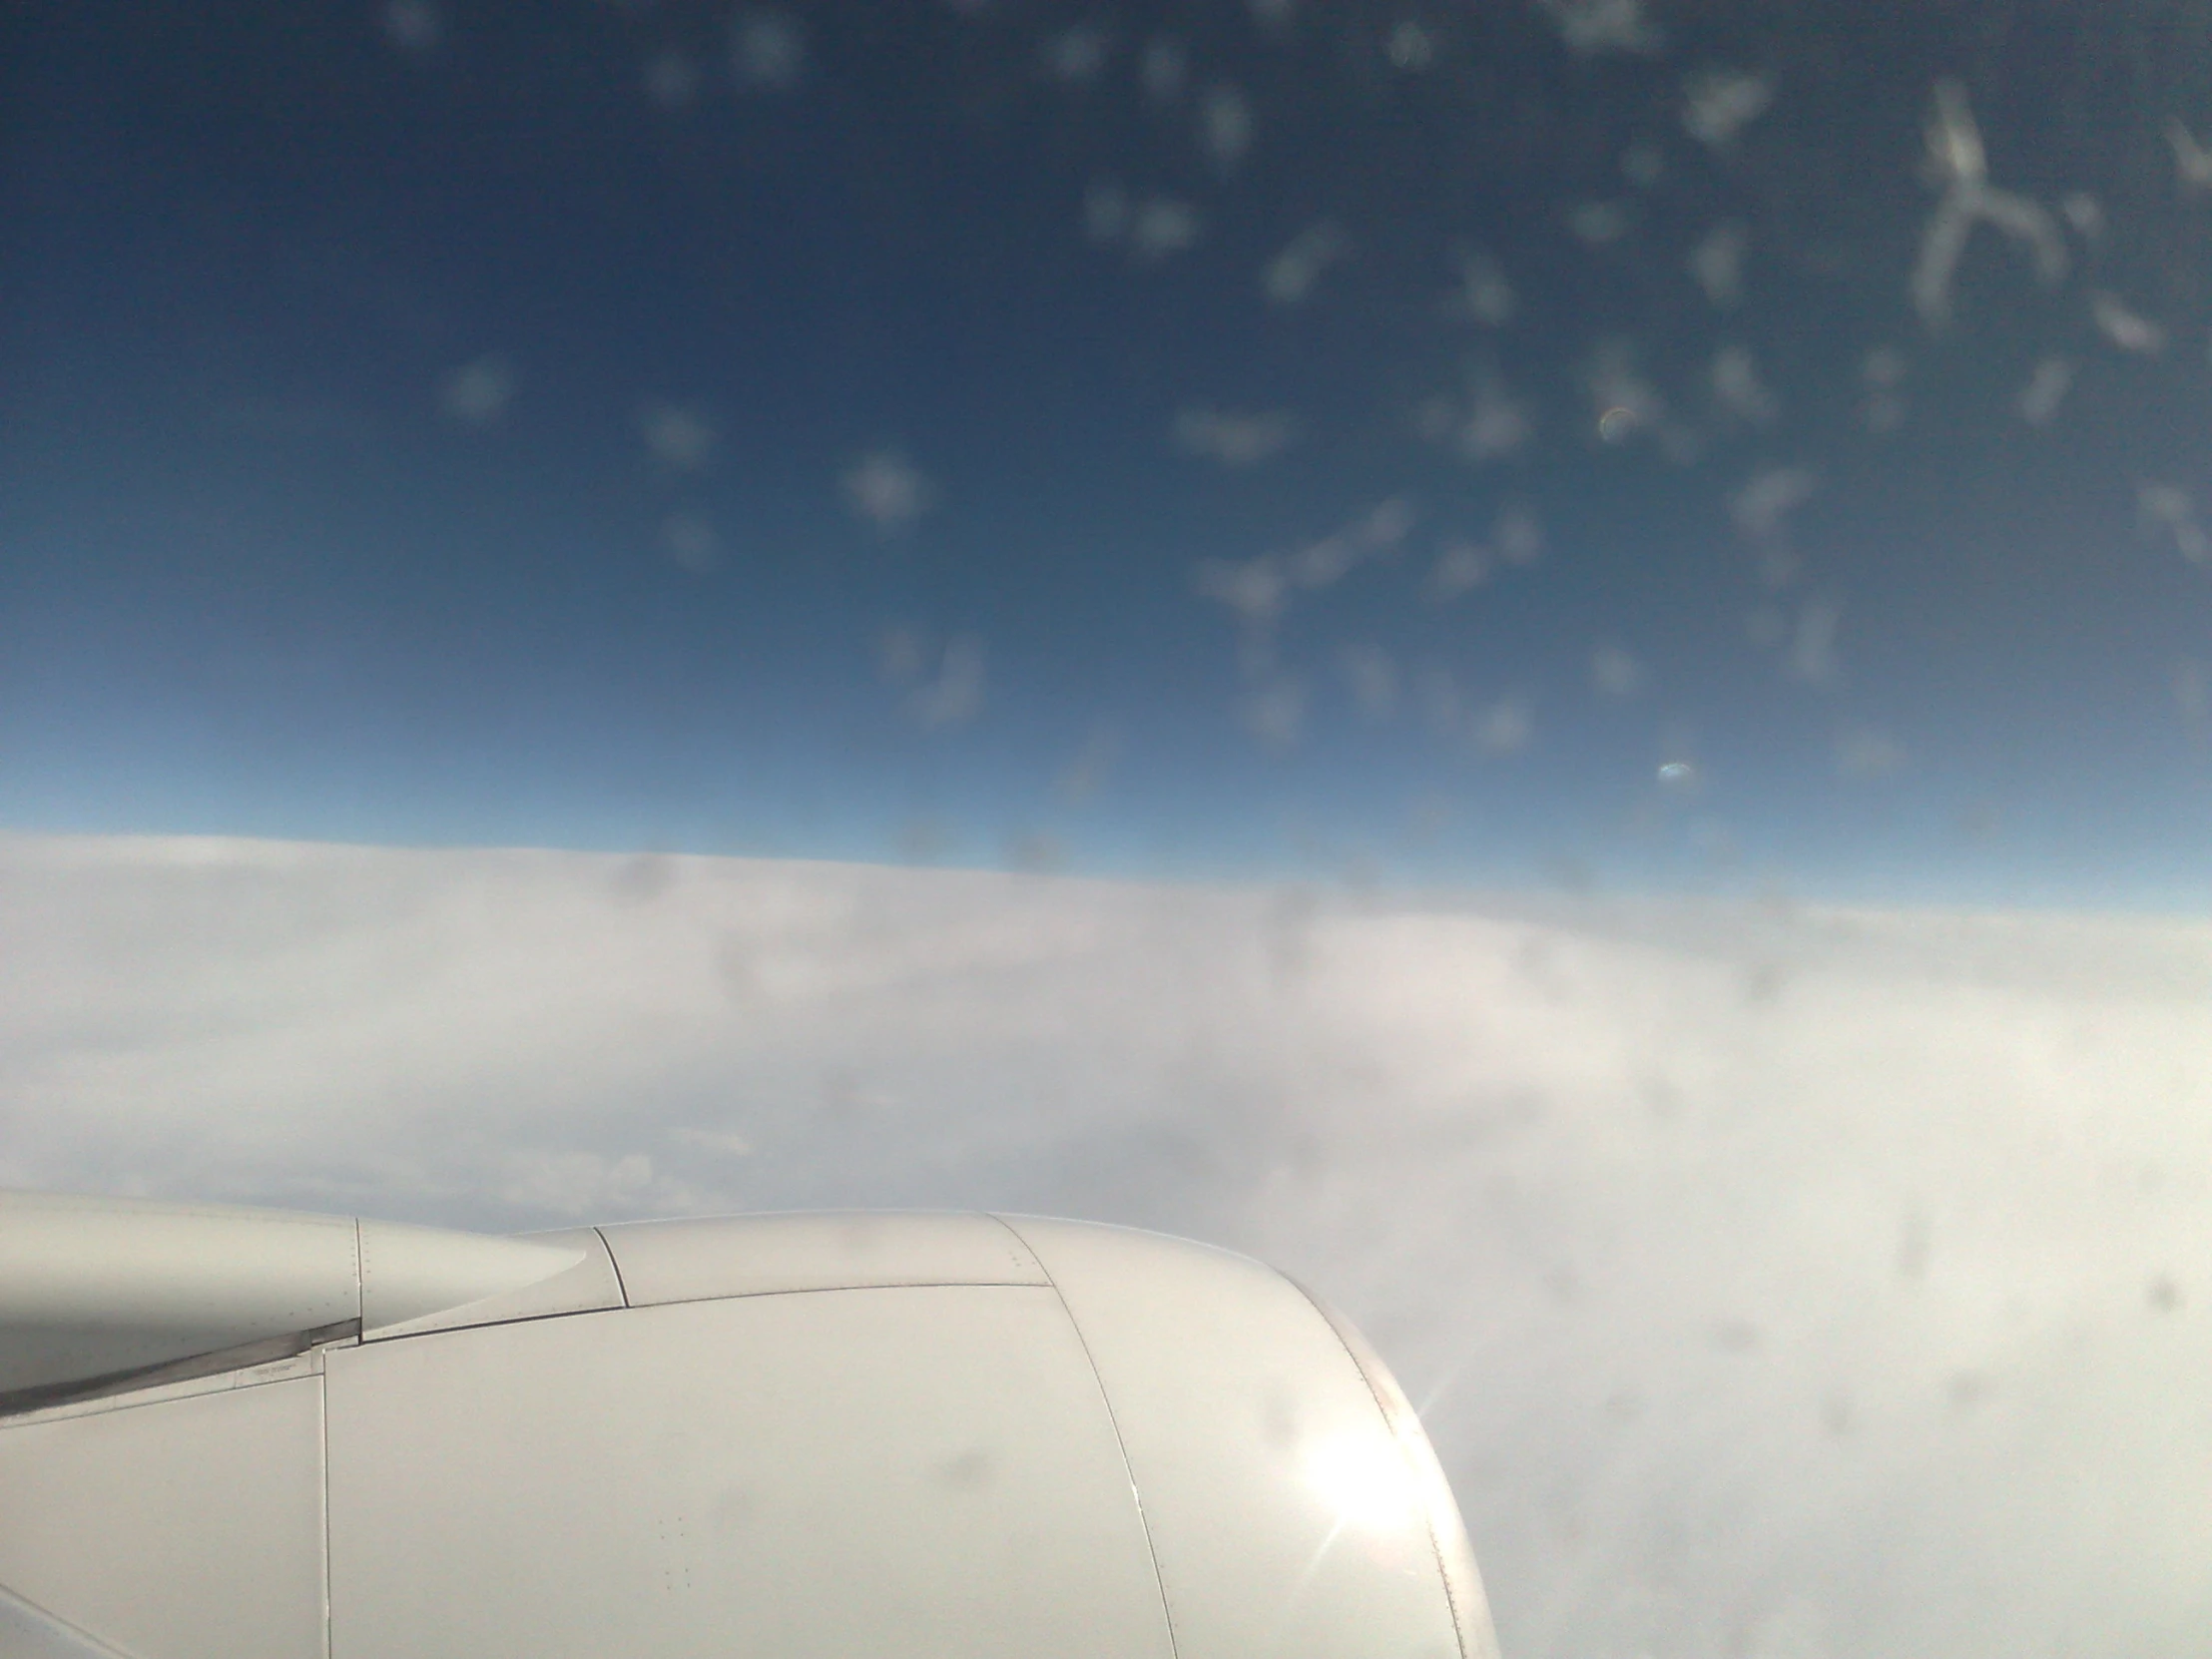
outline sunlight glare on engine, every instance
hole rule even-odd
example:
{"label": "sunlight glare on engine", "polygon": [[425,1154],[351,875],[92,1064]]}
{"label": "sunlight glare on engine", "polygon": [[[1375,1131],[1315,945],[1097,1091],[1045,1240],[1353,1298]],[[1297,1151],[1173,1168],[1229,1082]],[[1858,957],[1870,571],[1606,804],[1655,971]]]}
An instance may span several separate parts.
{"label": "sunlight glare on engine", "polygon": [[1394,1441],[1382,1434],[1343,1433],[1319,1441],[1307,1450],[1304,1461],[1305,1482],[1328,1506],[1337,1527],[1351,1527],[1372,1533],[1395,1530],[1413,1523],[1419,1514],[1418,1494],[1402,1453]]}

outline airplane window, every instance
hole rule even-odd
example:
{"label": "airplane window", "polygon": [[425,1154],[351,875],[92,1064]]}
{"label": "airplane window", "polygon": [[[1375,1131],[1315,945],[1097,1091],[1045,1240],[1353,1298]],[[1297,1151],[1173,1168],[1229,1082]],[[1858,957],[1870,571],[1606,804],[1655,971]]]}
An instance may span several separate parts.
{"label": "airplane window", "polygon": [[1347,1310],[1402,1378],[1452,1477],[1509,1656],[2180,1654],[2212,1628],[2212,8],[2198,0],[1960,0],[1941,6],[1734,0],[394,0],[198,6],[16,8],[0,163],[0,1185],[193,1197],[509,1231],[716,1211],[906,1206],[1083,1215],[1213,1240],[1279,1264]]}

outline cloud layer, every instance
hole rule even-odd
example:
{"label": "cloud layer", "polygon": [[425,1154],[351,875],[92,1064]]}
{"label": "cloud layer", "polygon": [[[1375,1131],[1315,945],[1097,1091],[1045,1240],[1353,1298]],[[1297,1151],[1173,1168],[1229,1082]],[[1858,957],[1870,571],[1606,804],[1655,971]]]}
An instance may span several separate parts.
{"label": "cloud layer", "polygon": [[0,839],[0,1182],[253,1200],[499,1229],[716,1209],[907,1204],[1043,1210],[1160,1227],[1252,1250],[1310,1282],[1367,1328],[1425,1410],[1475,1535],[1509,1655],[2171,1655],[2212,1629],[2212,926],[2116,920],[1775,911],[1601,899],[1428,904],[806,863],[493,851],[407,851],[221,841]]}

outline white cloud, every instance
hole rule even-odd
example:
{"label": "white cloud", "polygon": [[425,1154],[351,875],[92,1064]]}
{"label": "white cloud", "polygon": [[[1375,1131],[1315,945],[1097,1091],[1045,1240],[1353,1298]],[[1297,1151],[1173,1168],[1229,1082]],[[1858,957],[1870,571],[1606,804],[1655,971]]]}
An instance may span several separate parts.
{"label": "white cloud", "polygon": [[1712,359],[1710,377],[1715,397],[1731,414],[1754,425],[1769,425],[1779,412],[1777,401],[1759,371],[1756,360],[1748,348],[1739,343],[1729,343],[1719,348]]}
{"label": "white cloud", "polygon": [[2073,363],[2062,357],[2046,356],[2038,361],[2016,403],[2016,409],[2021,418],[2038,427],[2045,425],[2054,417],[2071,386],[2074,375]]}
{"label": "white cloud", "polygon": [[588,1222],[611,1211],[630,1210],[655,1188],[652,1158],[636,1151],[614,1158],[587,1151],[552,1151],[537,1149],[499,1159],[493,1188],[502,1205],[577,1222]]}
{"label": "white cloud", "polygon": [[655,51],[646,59],[641,72],[641,80],[650,101],[663,110],[676,111],[688,109],[696,102],[701,80],[698,64],[681,52],[671,48]]}
{"label": "white cloud", "polygon": [[1242,562],[1211,559],[1201,562],[1194,574],[1194,584],[1200,595],[1222,602],[1248,627],[1266,626],[1281,618],[1290,598],[1290,582],[1278,557],[1262,555]]}
{"label": "white cloud", "polygon": [[1483,464],[1517,455],[1527,447],[1534,435],[1533,420],[1526,405],[1513,395],[1500,376],[1490,372],[1476,376],[1466,414],[1457,431],[1458,446],[1467,459]]}
{"label": "white cloud", "polygon": [[2194,192],[2212,188],[2212,152],[2178,118],[2168,117],[2164,130],[2174,157],[2177,179],[2184,190]]}
{"label": "white cloud", "polygon": [[1501,266],[1489,255],[1463,250],[1456,256],[1461,277],[1459,304],[1466,314],[1485,327],[1498,327],[1510,320],[1517,310],[1517,296]]}
{"label": "white cloud", "polygon": [[1239,722],[1266,751],[1281,754],[1296,748],[1304,730],[1307,702],[1303,687],[1293,679],[1278,676],[1250,690],[1239,699],[1236,711]]}
{"label": "white cloud", "polygon": [[1533,713],[1526,699],[1511,694],[1481,705],[1473,702],[1448,669],[1432,665],[1421,676],[1421,689],[1427,726],[1450,752],[1492,760],[1516,754],[1528,747],[1534,736]]}
{"label": "white cloud", "polygon": [[956,728],[972,723],[982,712],[986,683],[985,659],[980,642],[969,636],[958,636],[947,643],[934,677],[913,688],[908,697],[908,707],[914,719],[926,729]]}
{"label": "white cloud", "polygon": [[1266,630],[1283,617],[1296,590],[1319,591],[1332,587],[1363,564],[1395,557],[1418,515],[1412,504],[1403,497],[1388,497],[1337,531],[1286,552],[1270,552],[1245,561],[1205,560],[1193,571],[1196,591],[1227,606],[1250,631]]}
{"label": "white cloud", "polygon": [[1786,666],[1792,677],[1818,688],[1835,685],[1840,673],[1836,650],[1836,638],[1842,608],[1830,599],[1811,599],[1801,606],[1786,658]]}
{"label": "white cloud", "polygon": [[1485,546],[1463,539],[1452,539],[1439,548],[1426,585],[1427,596],[1438,601],[1453,599],[1484,583],[1491,573],[1491,554]]}
{"label": "white cloud", "polygon": [[668,1131],[669,1138],[680,1145],[697,1148],[731,1157],[750,1156],[754,1149],[749,1137],[735,1131],[689,1126],[678,1126]]}
{"label": "white cloud", "polygon": [[779,10],[754,10],[741,12],[732,24],[732,64],[741,85],[760,90],[781,91],[795,87],[805,75],[808,55],[806,38],[797,20]]}
{"label": "white cloud", "polygon": [[1593,653],[1591,664],[1591,682],[1598,692],[1608,697],[1625,698],[1634,696],[1643,686],[1644,672],[1636,658],[1617,645],[1606,643],[1597,647]]}
{"label": "white cloud", "polygon": [[1394,713],[1399,699],[1400,678],[1396,664],[1387,652],[1372,644],[1347,645],[1339,654],[1339,670],[1356,706],[1370,720],[1384,720]]}
{"label": "white cloud", "polygon": [[2090,296],[2091,318],[2101,333],[2117,347],[2132,354],[2153,355],[2165,348],[2167,331],[2159,324],[2135,311],[2114,293],[2100,290]]}
{"label": "white cloud", "polygon": [[1500,508],[1492,526],[1492,543],[1506,563],[1524,567],[1534,564],[1541,558],[1545,545],[1545,534],[1540,520],[1533,509],[1525,503],[1511,502]]}
{"label": "white cloud", "polygon": [[1871,349],[1862,360],[1861,377],[1866,389],[1861,416],[1869,430],[1880,433],[1896,430],[1906,419],[1907,405],[1899,390],[1909,372],[1910,364],[1904,353],[1893,345],[1885,344]]}
{"label": "white cloud", "polygon": [[1656,428],[1666,415],[1666,403],[1656,387],[1636,367],[1636,353],[1630,341],[1609,339],[1598,342],[1583,373],[1591,404],[1593,425],[1603,440],[1613,444],[1637,432]]}
{"label": "white cloud", "polygon": [[1745,127],[1767,111],[1774,101],[1773,81],[1759,74],[1721,68],[1698,71],[1685,78],[1683,119],[1686,130],[1703,144],[1717,149],[1729,145]]}
{"label": "white cloud", "polygon": [[1643,55],[1659,51],[1665,42],[1663,36],[1646,18],[1642,0],[1537,0],[1550,17],[1565,43],[1575,52],[1588,55],[1619,53]]}
{"label": "white cloud", "polygon": [[1389,497],[1341,529],[1295,550],[1282,561],[1285,575],[1295,586],[1313,591],[1331,587],[1365,562],[1393,556],[1418,517],[1410,502],[1402,497]]}
{"label": "white cloud", "polygon": [[381,20],[386,37],[400,50],[417,54],[427,53],[441,43],[444,33],[444,14],[429,0],[389,0],[382,11]]}
{"label": "white cloud", "polygon": [[1236,171],[1250,151],[1254,141],[1255,119],[1251,102],[1239,88],[1229,83],[1209,88],[1199,103],[1199,128],[1201,145],[1216,172],[1226,177]]}
{"label": "white cloud", "polygon": [[2106,227],[2105,215],[2099,199],[2084,190],[2067,193],[2060,201],[2060,213],[2070,227],[2085,241],[2094,244],[2102,240]]}
{"label": "white cloud", "polygon": [[659,401],[647,404],[641,415],[641,427],[648,449],[662,466],[672,471],[686,472],[702,470],[710,462],[719,438],[715,427],[703,410],[695,407]]}
{"label": "white cloud", "polygon": [[1148,41],[1140,56],[1139,69],[1140,83],[1148,97],[1159,103],[1172,102],[1181,96],[1188,80],[1189,60],[1187,51],[1179,41],[1171,37],[1160,36]]}
{"label": "white cloud", "polygon": [[1422,1405],[1470,1524],[1508,1654],[1919,1653],[2000,1659],[2050,1648],[2142,1659],[2195,1650],[2212,1577],[2203,1377],[2212,1371],[2212,1071],[2202,1019],[2212,988],[2212,925],[1524,897],[1438,907],[1015,876],[675,857],[643,888],[624,859],[560,853],[0,839],[0,1139],[8,1179],[41,1186],[187,1194],[500,1228],[706,1209],[925,1204],[1075,1213],[1200,1235],[1283,1264],[1362,1323]]}
{"label": "white cloud", "polygon": [[1047,38],[1041,48],[1042,63],[1049,74],[1061,81],[1078,84],[1093,81],[1104,71],[1111,51],[1111,38],[1102,25],[1080,24],[1065,28]]}
{"label": "white cloud", "polygon": [[2062,279],[2071,264],[2064,240],[2048,214],[2029,198],[1995,188],[1988,182],[1985,149],[1963,85],[1948,79],[1936,82],[1926,129],[1927,171],[1942,192],[1925,230],[1921,254],[1909,281],[1909,295],[1930,329],[1948,322],[1953,304],[1951,281],[1975,226],[1985,224],[2029,252],[2037,280],[2047,288]]}
{"label": "white cloud", "polygon": [[721,540],[710,519],[697,511],[679,510],[668,515],[662,525],[661,541],[664,549],[673,562],[695,575],[707,575],[719,568],[721,561]]}
{"label": "white cloud", "polygon": [[1230,467],[1248,467],[1272,458],[1296,441],[1297,419],[1287,410],[1235,412],[1194,405],[1177,412],[1171,430],[1176,446],[1187,453],[1212,459]]}
{"label": "white cloud", "polygon": [[986,686],[986,665],[981,643],[971,635],[954,636],[940,647],[931,633],[910,624],[887,626],[877,641],[877,670],[884,682],[902,689],[906,713],[925,730],[969,725],[982,711]]}
{"label": "white cloud", "polygon": [[1391,28],[1384,42],[1384,55],[1394,67],[1407,73],[1418,73],[1430,67],[1435,57],[1434,40],[1416,19],[1407,18],[1399,21]]}
{"label": "white cloud", "polygon": [[1836,763],[1839,774],[1847,779],[1867,781],[1887,776],[1897,771],[1906,761],[1906,753],[1896,741],[1875,729],[1859,726],[1846,729],[1838,738],[1836,746]]}
{"label": "white cloud", "polygon": [[2199,518],[2193,496],[2182,487],[2161,483],[2145,483],[2138,488],[2138,514],[2142,526],[2169,541],[2189,563],[2200,565],[2212,562],[2212,544]]}
{"label": "white cloud", "polygon": [[886,448],[863,455],[847,466],[839,482],[849,511],[886,535],[903,530],[933,507],[936,493],[929,481],[900,450]]}
{"label": "white cloud", "polygon": [[1195,205],[1173,198],[1155,197],[1145,201],[1134,210],[1128,233],[1133,253],[1143,263],[1154,263],[1195,246],[1204,230],[1202,217]]}
{"label": "white cloud", "polygon": [[502,357],[492,353],[474,359],[447,373],[440,386],[440,407],[447,417],[464,425],[481,429],[500,422],[514,396],[515,378],[511,365]]}
{"label": "white cloud", "polygon": [[1262,289],[1271,302],[1282,305],[1297,305],[1312,296],[1326,271],[1349,256],[1351,243],[1343,231],[1334,221],[1320,221],[1304,229],[1271,260],[1263,273]]}
{"label": "white cloud", "polygon": [[1743,290],[1742,266],[1750,246],[1750,233],[1737,222],[1723,222],[1713,227],[1692,251],[1688,263],[1691,274],[1715,309],[1731,309],[1741,301]]}
{"label": "white cloud", "polygon": [[1102,723],[1094,727],[1055,783],[1055,793],[1061,801],[1071,806],[1080,805],[1094,798],[1107,783],[1121,758],[1122,741],[1118,730],[1109,724]]}
{"label": "white cloud", "polygon": [[1518,753],[1526,748],[1533,739],[1533,715],[1523,699],[1508,697],[1475,712],[1469,730],[1469,736],[1477,752],[1487,756],[1504,756]]}
{"label": "white cloud", "polygon": [[1568,210],[1566,216],[1568,228],[1584,244],[1594,248],[1607,246],[1627,236],[1634,225],[1628,204],[1615,201],[1579,203]]}
{"label": "white cloud", "polygon": [[1765,467],[1729,496],[1729,512],[1740,534],[1755,542],[1783,534],[1790,516],[1818,491],[1818,474],[1803,466]]}

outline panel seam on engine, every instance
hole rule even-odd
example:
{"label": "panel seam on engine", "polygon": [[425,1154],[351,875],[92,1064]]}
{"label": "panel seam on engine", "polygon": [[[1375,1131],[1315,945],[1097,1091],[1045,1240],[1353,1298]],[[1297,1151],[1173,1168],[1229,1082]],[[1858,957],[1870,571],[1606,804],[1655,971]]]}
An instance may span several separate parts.
{"label": "panel seam on engine", "polygon": [[1179,1659],[1180,1652],[1174,1608],[1166,1584],[1141,1491],[1137,1484],[1126,1441],[1100,1369],[1081,1325],[1045,1259],[1007,1218],[990,1212],[990,1219],[1005,1229],[1037,1263],[1046,1280],[1047,1285],[1061,1305],[1090,1370],[1129,1482],[1133,1502],[1159,1594],[1171,1659]]}
{"label": "panel seam on engine", "polygon": [[[1279,1275],[1305,1299],[1329,1331],[1353,1367],[1376,1405],[1388,1438],[1402,1459],[1407,1455],[1387,1401],[1321,1300],[1305,1285],[1285,1274]],[[1465,1628],[1457,1596],[1453,1589],[1442,1538],[1438,1534],[1433,1514],[1422,1514],[1423,1528],[1429,1539],[1452,1628],[1454,1643],[1462,1659],[1477,1659],[1467,1649]]]}

